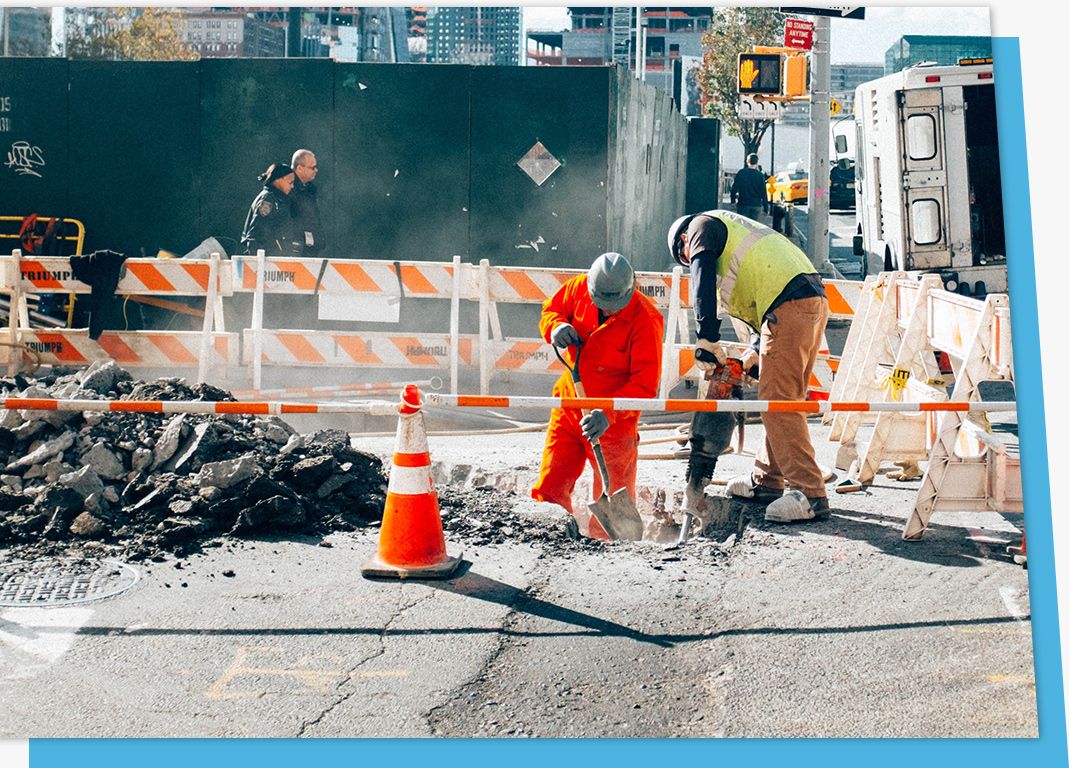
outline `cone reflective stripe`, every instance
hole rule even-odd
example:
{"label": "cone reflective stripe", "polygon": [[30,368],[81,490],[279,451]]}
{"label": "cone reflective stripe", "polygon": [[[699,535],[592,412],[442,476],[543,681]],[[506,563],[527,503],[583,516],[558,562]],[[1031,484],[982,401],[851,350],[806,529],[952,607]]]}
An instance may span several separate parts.
{"label": "cone reflective stripe", "polygon": [[431,461],[421,408],[422,404],[417,385],[408,385],[403,392],[400,407],[396,445],[390,475],[377,553],[363,565],[362,574],[366,577],[401,578],[449,578],[460,563],[460,557],[450,557],[447,553],[437,497],[431,474]]}

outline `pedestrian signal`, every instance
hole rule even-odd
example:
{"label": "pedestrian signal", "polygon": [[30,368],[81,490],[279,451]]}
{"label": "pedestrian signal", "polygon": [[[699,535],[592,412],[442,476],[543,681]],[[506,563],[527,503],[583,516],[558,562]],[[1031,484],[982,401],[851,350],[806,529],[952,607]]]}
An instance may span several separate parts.
{"label": "pedestrian signal", "polygon": [[752,53],[741,53],[739,57],[738,80],[738,93],[743,94],[753,94],[776,95],[781,94],[782,68],[782,54]]}

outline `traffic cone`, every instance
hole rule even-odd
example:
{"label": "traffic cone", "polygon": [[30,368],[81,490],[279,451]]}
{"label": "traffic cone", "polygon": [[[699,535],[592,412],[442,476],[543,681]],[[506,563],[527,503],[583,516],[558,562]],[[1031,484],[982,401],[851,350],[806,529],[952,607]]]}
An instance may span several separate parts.
{"label": "traffic cone", "polygon": [[362,567],[362,576],[370,578],[427,579],[442,579],[450,577],[459,565],[461,558],[447,556],[438,502],[430,471],[431,465],[418,387],[410,383],[402,392],[395,452],[392,464],[380,535],[378,550]]}

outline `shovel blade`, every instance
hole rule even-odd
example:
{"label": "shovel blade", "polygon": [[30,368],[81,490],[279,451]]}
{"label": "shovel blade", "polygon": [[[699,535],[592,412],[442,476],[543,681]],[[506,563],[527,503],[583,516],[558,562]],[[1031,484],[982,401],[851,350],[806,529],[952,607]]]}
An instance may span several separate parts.
{"label": "shovel blade", "polygon": [[616,540],[620,538],[613,526],[610,511],[609,513],[610,502],[609,498],[603,494],[598,500],[587,505],[591,516],[591,522],[589,526],[589,537],[599,539]]}
{"label": "shovel blade", "polygon": [[626,489],[619,489],[610,497],[603,494],[599,499],[588,507],[593,515],[612,538],[636,541],[641,540],[644,526],[640,515],[634,503]]}

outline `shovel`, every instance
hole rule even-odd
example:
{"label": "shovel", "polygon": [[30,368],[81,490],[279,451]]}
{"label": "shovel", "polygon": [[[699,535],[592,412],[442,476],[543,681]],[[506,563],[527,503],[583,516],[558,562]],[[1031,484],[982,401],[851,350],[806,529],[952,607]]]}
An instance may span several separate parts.
{"label": "shovel", "polygon": [[[590,512],[611,539],[642,540],[643,524],[640,515],[626,488],[617,489],[611,496],[608,494],[609,478],[602,448],[598,440],[593,440],[591,444],[602,480],[603,489],[600,498],[587,506]],[[569,366],[555,345],[554,351],[558,358],[570,373],[578,398],[586,398],[585,389],[582,384],[578,370],[579,354],[582,348],[577,346],[574,367]],[[583,416],[588,415],[589,411],[583,408]]]}

